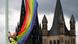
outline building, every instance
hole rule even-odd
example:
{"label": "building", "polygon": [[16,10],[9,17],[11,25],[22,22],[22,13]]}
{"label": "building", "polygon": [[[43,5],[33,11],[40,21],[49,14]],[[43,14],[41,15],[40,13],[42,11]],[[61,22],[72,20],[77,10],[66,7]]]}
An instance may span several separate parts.
{"label": "building", "polygon": [[[57,0],[56,5],[55,11],[54,15],[53,24],[50,30],[48,32],[47,25],[48,21],[46,17],[46,16],[45,14],[42,20],[42,29],[41,26],[39,23],[38,19],[38,15],[37,15],[35,20],[36,22],[35,21],[34,26],[32,32],[31,31],[30,35],[28,39],[30,39],[26,42],[24,43],[27,44],[76,44],[76,36],[75,32],[76,34],[75,29],[75,20],[73,15],[71,16],[70,23],[70,30],[68,30],[65,24],[63,13],[63,12],[60,0]],[[25,9],[24,0],[22,0],[21,13],[20,19],[20,23],[18,25],[16,29],[16,32],[19,32],[22,25],[25,14]],[[17,33],[17,35],[18,35],[18,34]]]}
{"label": "building", "polygon": [[48,22],[46,16],[44,15],[42,22],[42,44],[76,44],[76,35],[75,32],[76,34],[75,29],[75,20],[73,14],[70,20],[70,31],[68,30],[65,24],[64,17],[63,16],[63,12],[60,1],[61,0],[57,0],[55,11],[54,16],[53,24],[49,32],[47,29],[47,24]]}
{"label": "building", "polygon": [[[39,24],[37,11],[38,6],[37,6],[36,10],[35,14],[36,12],[36,17],[34,19],[34,25],[32,30],[29,36],[27,41],[24,41],[24,44],[41,44],[42,40],[41,39],[41,25]],[[16,29],[17,35],[18,37],[18,32],[19,32],[22,26],[25,16],[26,13],[25,8],[25,2],[24,1],[26,0],[22,0],[21,9],[21,14],[20,12],[21,16],[20,14],[20,20]],[[36,3],[37,5],[39,4],[37,3]]]}

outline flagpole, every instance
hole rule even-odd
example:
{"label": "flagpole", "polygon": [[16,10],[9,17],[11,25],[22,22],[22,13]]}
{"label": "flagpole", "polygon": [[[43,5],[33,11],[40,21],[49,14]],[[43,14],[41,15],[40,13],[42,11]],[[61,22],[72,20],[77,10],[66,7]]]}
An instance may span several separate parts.
{"label": "flagpole", "polygon": [[8,28],[9,30],[8,25],[9,27],[8,20],[8,0],[6,0],[5,3],[5,44],[9,44],[8,35]]}

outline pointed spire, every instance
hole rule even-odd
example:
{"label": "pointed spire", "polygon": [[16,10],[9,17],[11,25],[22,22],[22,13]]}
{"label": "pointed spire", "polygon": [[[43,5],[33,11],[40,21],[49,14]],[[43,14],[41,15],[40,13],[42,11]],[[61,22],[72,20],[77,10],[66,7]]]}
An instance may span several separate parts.
{"label": "pointed spire", "polygon": [[38,15],[38,4],[37,0],[35,0],[35,14],[34,21],[35,19],[34,24],[36,24],[38,26],[39,26]]}
{"label": "pointed spire", "polygon": [[75,19],[73,15],[72,14],[70,21],[70,23],[75,23]]}
{"label": "pointed spire", "polygon": [[60,23],[64,23],[65,21],[64,20],[63,13],[60,0],[57,0],[55,9],[54,18],[53,25],[54,27],[58,25]]}
{"label": "pointed spire", "polygon": [[19,32],[24,20],[25,14],[25,5],[24,0],[22,0],[21,9],[20,20],[20,22],[16,25],[18,25],[16,29],[16,32]]}
{"label": "pointed spire", "polygon": [[42,22],[43,23],[48,23],[46,16],[44,15]]}
{"label": "pointed spire", "polygon": [[54,25],[58,23],[64,22],[63,12],[62,9],[60,0],[57,0],[56,7],[55,8],[54,19],[53,25],[54,23]]}
{"label": "pointed spire", "polygon": [[35,25],[39,26],[38,15],[37,13],[34,19],[36,19],[34,21],[34,25]]}
{"label": "pointed spire", "polygon": [[39,27],[38,14],[37,12],[38,8],[38,4],[37,0],[35,0],[35,11],[33,21],[34,25],[32,30],[30,34],[32,35],[29,35],[33,38],[31,38],[32,40],[32,44],[38,44],[40,42],[38,41],[40,34],[39,36],[40,31]]}
{"label": "pointed spire", "polygon": [[[53,22],[53,26],[51,28],[49,32],[49,35],[59,35],[60,34],[60,30],[62,30],[59,28],[64,28],[62,29],[64,33],[65,34],[67,30],[68,31],[66,27],[64,19],[63,14],[62,8],[60,0],[57,0],[55,10]],[[63,25],[60,27],[58,26]],[[63,26],[65,27],[62,27]],[[66,30],[66,31],[65,31],[65,30]]]}
{"label": "pointed spire", "polygon": [[24,0],[22,0],[21,10],[20,19],[20,26],[22,26],[24,20],[25,14],[25,5]]}

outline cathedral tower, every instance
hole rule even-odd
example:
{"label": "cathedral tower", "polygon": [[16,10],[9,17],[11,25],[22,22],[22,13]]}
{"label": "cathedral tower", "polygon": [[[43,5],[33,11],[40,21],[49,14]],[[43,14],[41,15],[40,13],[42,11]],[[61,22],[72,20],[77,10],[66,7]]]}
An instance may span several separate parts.
{"label": "cathedral tower", "polygon": [[47,28],[47,24],[48,22],[46,17],[45,14],[42,20],[42,34],[43,36],[47,36],[48,32]]}
{"label": "cathedral tower", "polygon": [[48,36],[47,24],[48,22],[46,17],[45,14],[42,20],[42,44],[47,44],[47,34]]}
{"label": "cathedral tower", "polygon": [[19,23],[16,25],[18,25],[16,29],[17,34],[20,30],[22,26],[25,16],[25,0],[22,0],[21,6],[20,17]]}
{"label": "cathedral tower", "polygon": [[[45,14],[43,17],[42,22],[42,28],[40,24],[39,26],[38,15],[37,11],[38,7],[38,3],[36,3],[37,5],[35,9],[36,9],[35,14],[34,20],[33,24],[34,24],[33,28],[29,36],[29,40],[26,42],[25,40],[25,44],[72,44],[76,44],[76,38],[75,25],[75,20],[73,14],[70,20],[70,30],[68,30],[65,24],[64,15],[63,17],[63,12],[60,0],[57,0],[54,14],[53,24],[50,30],[47,29],[48,25],[47,27],[48,22]],[[20,21],[17,27],[16,32],[19,32],[23,22],[25,14],[25,9],[24,0],[22,0],[21,13],[20,17]],[[38,0],[34,0],[36,1]],[[27,42],[28,42],[29,43],[27,43]]]}
{"label": "cathedral tower", "polygon": [[33,28],[29,36],[29,40],[30,39],[28,43],[30,44],[31,41],[33,42],[31,44],[41,44],[41,34],[40,36],[41,28],[40,30],[41,26],[39,25],[38,16],[38,11],[37,13],[38,9],[38,4],[37,0],[35,0],[36,2],[34,3],[36,3],[35,7],[35,11],[34,20],[33,25],[34,23]]}
{"label": "cathedral tower", "polygon": [[73,15],[72,14],[70,21],[70,34],[75,36],[75,20]]}
{"label": "cathedral tower", "polygon": [[75,26],[75,20],[73,15],[72,14],[70,21],[70,32],[71,40],[72,44],[76,44],[76,37]]}
{"label": "cathedral tower", "polygon": [[55,10],[53,22],[53,24],[49,32],[49,35],[65,35],[66,33],[66,31],[68,31],[66,27],[63,15],[63,13],[60,0],[57,0]]}

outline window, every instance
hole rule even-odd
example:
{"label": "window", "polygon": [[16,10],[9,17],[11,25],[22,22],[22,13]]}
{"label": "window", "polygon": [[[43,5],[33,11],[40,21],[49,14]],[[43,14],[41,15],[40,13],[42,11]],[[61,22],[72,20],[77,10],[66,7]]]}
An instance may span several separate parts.
{"label": "window", "polygon": [[52,40],[50,40],[49,44],[52,44]]}
{"label": "window", "polygon": [[58,39],[57,42],[57,44],[59,44],[60,43]]}
{"label": "window", "polygon": [[56,44],[56,41],[54,39],[53,44]]}

